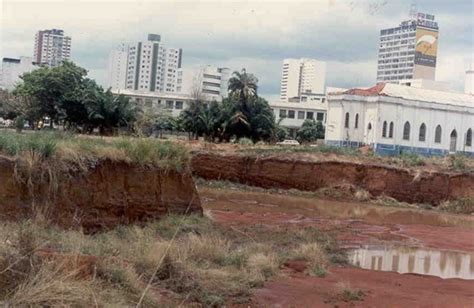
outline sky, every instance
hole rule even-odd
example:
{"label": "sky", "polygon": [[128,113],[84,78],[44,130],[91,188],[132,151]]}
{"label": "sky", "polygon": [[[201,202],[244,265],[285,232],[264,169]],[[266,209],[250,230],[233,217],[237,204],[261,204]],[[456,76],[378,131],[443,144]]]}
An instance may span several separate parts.
{"label": "sky", "polygon": [[[72,37],[72,60],[89,71],[89,75],[102,85],[106,84],[108,53],[121,43],[132,43],[145,40],[148,33],[160,34],[164,45],[183,49],[183,68],[199,65],[213,65],[238,70],[243,68],[259,77],[259,94],[270,99],[278,97],[283,58],[312,58],[327,62],[326,82],[328,86],[347,88],[375,85],[379,29],[396,26],[408,16],[413,0],[372,0],[252,1],[229,1],[87,0],[0,0],[0,57],[32,56],[35,31],[59,27]],[[418,11],[435,15],[440,27],[436,79],[450,83],[454,89],[462,91],[466,66],[474,57],[474,0],[417,0],[416,4]]]}

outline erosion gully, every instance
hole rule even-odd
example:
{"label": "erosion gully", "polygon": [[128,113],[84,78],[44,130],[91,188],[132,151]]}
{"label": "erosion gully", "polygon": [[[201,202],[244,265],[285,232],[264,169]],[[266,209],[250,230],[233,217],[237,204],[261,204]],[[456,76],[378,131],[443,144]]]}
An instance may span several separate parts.
{"label": "erosion gully", "polygon": [[[287,195],[201,187],[199,192],[205,212],[217,222],[236,228],[255,224],[298,226],[315,226],[323,230],[336,230],[336,236],[341,246],[348,249],[349,260],[352,266],[330,267],[328,275],[323,278],[311,277],[290,268],[285,269],[282,274],[255,291],[251,306],[294,307],[343,307],[347,306],[422,307],[474,307],[474,216],[456,215],[423,210],[379,206],[365,203],[334,201]],[[339,295],[343,289],[361,290],[364,294],[363,301],[344,301]]]}

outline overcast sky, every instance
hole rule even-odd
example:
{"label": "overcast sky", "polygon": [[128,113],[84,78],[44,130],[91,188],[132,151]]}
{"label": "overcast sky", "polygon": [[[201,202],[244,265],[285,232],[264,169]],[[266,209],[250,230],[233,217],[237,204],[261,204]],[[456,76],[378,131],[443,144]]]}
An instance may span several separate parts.
{"label": "overcast sky", "polygon": [[[375,84],[378,35],[381,28],[395,26],[408,16],[412,0],[375,0],[357,1],[341,0],[285,1],[203,1],[87,0],[42,1],[38,0],[0,0],[1,21],[0,40],[0,57],[32,56],[35,32],[40,29],[59,28],[72,38],[72,60],[87,69],[90,76],[105,85],[108,52],[120,43],[131,43],[145,39],[148,33],[159,33],[165,46],[183,48],[183,67],[205,64],[227,67],[236,70],[244,67],[259,78],[259,94],[271,98],[279,93],[282,59],[290,57],[294,58],[305,57],[328,61],[327,85],[337,87],[369,86]],[[417,0],[418,11],[434,14],[440,26],[437,72],[437,80],[451,82],[454,88],[462,91],[465,67],[474,54],[474,9],[472,0]]]}

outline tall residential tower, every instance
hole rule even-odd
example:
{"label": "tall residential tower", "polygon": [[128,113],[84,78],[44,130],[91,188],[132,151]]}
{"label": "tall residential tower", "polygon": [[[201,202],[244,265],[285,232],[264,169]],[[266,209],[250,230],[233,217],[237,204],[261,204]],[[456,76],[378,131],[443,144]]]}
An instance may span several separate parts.
{"label": "tall residential tower", "polygon": [[312,59],[300,58],[302,59],[284,59],[282,68],[281,91],[280,97],[281,101],[292,101],[294,100],[299,101],[304,100],[304,97],[313,96],[317,95],[322,96],[325,94],[325,85],[326,63]]}
{"label": "tall residential tower", "polygon": [[400,80],[413,79],[422,79],[435,80],[435,73],[437,56],[438,36],[439,28],[434,15],[417,12],[413,9],[409,19],[403,22],[397,27],[380,30],[379,54],[378,57],[377,82],[390,82],[395,83]]}
{"label": "tall residential tower", "polygon": [[34,62],[38,64],[46,65],[52,67],[58,66],[64,60],[70,59],[71,53],[71,37],[64,36],[64,31],[59,29],[52,29],[50,30],[42,30],[37,32],[35,36],[34,57]]}
{"label": "tall residential tower", "polygon": [[[139,42],[128,49],[128,59],[125,85],[126,89],[133,90],[157,92],[166,92],[171,93],[176,92],[176,75],[177,71],[181,66],[182,50],[175,48],[166,48],[162,45],[160,36],[156,34],[148,34],[148,41]],[[111,67],[114,67],[113,62]]]}

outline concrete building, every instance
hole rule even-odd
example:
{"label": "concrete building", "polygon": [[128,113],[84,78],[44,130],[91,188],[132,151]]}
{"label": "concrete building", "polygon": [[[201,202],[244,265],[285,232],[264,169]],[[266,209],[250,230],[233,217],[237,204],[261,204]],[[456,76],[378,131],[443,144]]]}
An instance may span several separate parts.
{"label": "concrete building", "polygon": [[435,80],[435,73],[437,58],[438,35],[439,29],[434,15],[420,13],[413,10],[410,15],[409,19],[401,22],[399,26],[392,28],[384,29],[380,31],[377,77],[377,82],[381,82],[390,83],[405,79],[426,79]]}
{"label": "concrete building", "polygon": [[38,64],[49,65],[47,66],[53,67],[57,66],[64,60],[70,59],[71,55],[71,37],[67,36],[64,36],[64,31],[59,29],[52,29],[50,30],[42,30],[37,32],[35,36],[34,57],[34,62]]}
{"label": "concrete building", "polygon": [[467,94],[474,95],[474,61],[470,63],[465,73],[465,79],[464,92]]}
{"label": "concrete building", "polygon": [[203,67],[191,68],[182,68],[177,71],[177,85],[176,92],[187,95],[195,96],[199,93],[200,95],[204,96],[206,100],[212,100],[221,101],[221,99],[228,96],[228,82],[230,74],[230,70],[227,68],[222,68],[210,66],[201,66]]}
{"label": "concrete building", "polygon": [[20,57],[19,59],[13,58],[2,58],[2,66],[0,74],[0,88],[9,90],[13,90],[15,86],[20,81],[20,76],[25,73],[30,72],[39,67],[35,65],[34,66],[32,57]]}
{"label": "concrete building", "polygon": [[[125,96],[130,98],[130,101],[136,103],[140,107],[144,109],[153,109],[157,110],[161,109],[170,113],[173,117],[178,117],[181,112],[188,107],[190,102],[194,100],[193,96],[180,93],[147,92],[144,92],[126,89],[122,91],[113,91],[114,94],[121,94]],[[204,102],[210,102],[209,100]]]}
{"label": "concrete building", "polygon": [[[175,48],[166,48],[162,45],[160,36],[156,34],[149,34],[147,41],[137,43],[129,47],[126,80],[126,89],[144,91],[172,93],[176,92],[177,69],[181,68],[182,54],[182,50]],[[117,67],[111,63],[110,67]]]}
{"label": "concrete building", "polygon": [[323,98],[324,97],[326,69],[326,63],[312,59],[300,58],[302,59],[286,59],[283,61],[281,82],[281,88],[280,99],[282,102],[289,101],[309,101],[313,97]]}
{"label": "concrete building", "polygon": [[127,72],[128,56],[129,48],[126,44],[122,44],[116,49],[111,51],[109,55],[108,64],[107,88],[111,88],[113,90],[122,90],[126,89]]}
{"label": "concrete building", "polygon": [[447,92],[416,88],[402,85],[381,83],[369,89],[353,89],[343,92],[329,93],[325,141],[328,145],[345,146],[371,145],[377,154],[394,155],[404,152],[412,152],[424,155],[443,155],[456,152],[463,152],[474,157],[473,137],[474,121],[474,96],[461,93]]}

